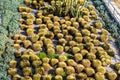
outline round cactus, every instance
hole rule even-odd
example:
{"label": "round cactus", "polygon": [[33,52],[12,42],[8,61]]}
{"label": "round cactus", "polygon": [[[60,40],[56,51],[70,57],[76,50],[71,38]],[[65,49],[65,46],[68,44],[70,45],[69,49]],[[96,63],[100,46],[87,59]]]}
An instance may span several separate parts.
{"label": "round cactus", "polygon": [[24,47],[27,48],[32,45],[31,41],[27,40],[26,40],[22,43],[24,43]]}
{"label": "round cactus", "polygon": [[17,74],[16,73],[13,77],[13,80],[21,80],[21,76]]}
{"label": "round cactus", "polygon": [[58,33],[57,35],[58,39],[63,38],[64,35],[62,33]]}
{"label": "round cactus", "polygon": [[32,61],[39,60],[39,57],[37,55],[33,54],[30,55],[30,60]]}
{"label": "round cactus", "polygon": [[60,40],[59,38],[59,43],[64,46],[66,46],[64,45],[68,42],[63,38],[61,38]]}
{"label": "round cactus", "polygon": [[68,52],[70,50],[70,46],[65,46],[65,52]]}
{"label": "round cactus", "polygon": [[19,51],[15,52],[15,57],[21,57],[21,53],[22,52]]}
{"label": "round cactus", "polygon": [[53,54],[54,56],[55,52],[54,48],[48,48],[47,51],[48,55],[52,56]]}
{"label": "round cactus", "polygon": [[85,80],[95,80],[95,79],[91,77],[87,77],[87,79]]}
{"label": "round cactus", "polygon": [[42,12],[38,12],[37,15],[38,19],[39,18],[43,17]]}
{"label": "round cactus", "polygon": [[71,20],[70,19],[70,16],[66,16],[63,18],[67,21]]}
{"label": "round cactus", "polygon": [[60,23],[56,21],[54,23],[55,26],[60,26]]}
{"label": "round cactus", "polygon": [[25,20],[22,18],[18,20],[20,24],[21,23],[22,24]]}
{"label": "round cactus", "polygon": [[96,39],[97,38],[97,34],[91,33],[90,36],[92,39]]}
{"label": "round cactus", "polygon": [[50,20],[50,17],[46,16],[44,16],[43,19],[44,22],[47,22],[47,20]]}
{"label": "round cactus", "polygon": [[87,43],[91,42],[91,38],[89,36],[85,36],[84,38],[83,36],[83,40],[86,44]]}
{"label": "round cactus", "polygon": [[82,65],[84,65],[86,67],[90,67],[91,65],[91,63],[89,59],[83,59],[82,61]]}
{"label": "round cactus", "polygon": [[23,54],[21,57],[22,60],[29,60],[30,56],[31,55]]}
{"label": "round cactus", "polygon": [[74,26],[77,30],[79,27],[79,23],[77,22],[73,22],[72,26],[73,24],[73,28]]}
{"label": "round cactus", "polygon": [[57,64],[59,62],[58,59],[51,59],[51,65],[53,66]]}
{"label": "round cactus", "polygon": [[57,45],[56,48],[56,52],[58,53],[62,53],[64,50],[63,46],[59,45]]}
{"label": "round cactus", "polygon": [[101,29],[102,27],[102,23],[100,22],[96,22],[95,25],[97,29]]}
{"label": "round cactus", "polygon": [[114,66],[116,70],[120,70],[120,62],[115,63],[115,66]]}
{"label": "round cactus", "polygon": [[22,40],[16,40],[15,43],[17,44],[21,44],[22,42]]}
{"label": "round cactus", "polygon": [[55,22],[56,21],[60,21],[60,18],[58,16],[54,16],[53,21]]}
{"label": "round cactus", "polygon": [[93,42],[95,46],[99,46],[100,45],[100,41],[96,39],[94,40],[93,41]]}
{"label": "round cactus", "polygon": [[76,80],[76,78],[74,76],[70,75],[68,75],[66,79],[67,80]]}
{"label": "round cactus", "polygon": [[53,23],[48,23],[47,27],[49,28],[47,29],[51,29],[55,26],[54,25]]}
{"label": "round cactus", "polygon": [[102,65],[101,61],[97,59],[96,59],[94,60],[93,61],[93,67],[98,67]]}
{"label": "round cactus", "polygon": [[103,42],[107,42],[108,40],[108,36],[107,36],[103,34],[100,36],[101,41]]}
{"label": "round cactus", "polygon": [[29,76],[24,76],[26,77],[22,77],[21,80],[31,80],[33,79]]}
{"label": "round cactus", "polygon": [[92,33],[97,34],[98,34],[98,29],[97,29],[93,27],[92,26],[91,31]]}
{"label": "round cactus", "polygon": [[35,73],[38,74],[43,74],[44,70],[45,71],[43,67],[37,67],[39,68],[35,68]]}
{"label": "round cactus", "polygon": [[108,43],[104,43],[102,46],[105,50],[109,50],[110,48],[110,44]]}
{"label": "round cactus", "polygon": [[55,78],[55,80],[63,80],[63,77],[59,75],[56,75]]}
{"label": "round cactus", "polygon": [[83,58],[82,54],[78,53],[74,55],[75,61],[77,62],[82,60]]}
{"label": "round cactus", "polygon": [[83,28],[82,33],[84,36],[89,36],[90,35],[90,31],[86,30],[88,29],[84,29]]}
{"label": "round cactus", "polygon": [[63,68],[67,67],[67,64],[64,62],[60,62],[58,63],[59,67],[63,67]]}
{"label": "round cactus", "polygon": [[42,65],[46,72],[47,71],[51,69],[51,66],[47,63],[43,63],[43,65]]}
{"label": "round cactus", "polygon": [[80,19],[79,17],[77,21],[80,23],[84,20],[81,16]]}
{"label": "round cactus", "polygon": [[42,24],[42,19],[40,18],[36,18],[36,24]]}
{"label": "round cactus", "polygon": [[21,12],[22,18],[28,17],[27,16],[27,14],[29,13],[25,12]]}
{"label": "round cactus", "polygon": [[14,40],[18,40],[20,36],[19,34],[15,34],[13,38]]}
{"label": "round cactus", "polygon": [[95,75],[95,79],[98,80],[105,80],[105,76],[104,75],[100,73],[96,73]]}
{"label": "round cactus", "polygon": [[43,63],[42,62],[41,60],[35,60],[37,61],[33,61],[32,64],[35,68],[37,67],[41,67],[39,66]]}
{"label": "round cactus", "polygon": [[29,67],[25,67],[24,69],[23,67],[23,74],[24,76],[28,76],[31,75],[32,71],[33,70]]}
{"label": "round cactus", "polygon": [[115,56],[115,51],[110,49],[110,50],[107,51],[108,55],[113,56]]}
{"label": "round cactus", "polygon": [[84,70],[85,67],[81,64],[77,64],[75,67],[76,71],[79,73]]}
{"label": "round cactus", "polygon": [[42,58],[42,62],[45,63],[49,63],[50,59],[46,57],[44,58]]}
{"label": "round cactus", "polygon": [[73,53],[75,54],[79,52],[80,51],[79,47],[73,47],[72,50]]}
{"label": "round cactus", "polygon": [[34,42],[38,41],[39,37],[39,35],[35,35],[31,37],[31,41]]}
{"label": "round cactus", "polygon": [[92,53],[88,53],[90,54],[87,54],[87,59],[91,60],[92,61],[96,59],[96,55]]}
{"label": "round cactus", "polygon": [[34,14],[28,13],[26,17],[28,18],[26,19],[32,19],[34,22],[35,18]]}
{"label": "round cactus", "polygon": [[89,22],[90,20],[89,16],[84,15],[83,18],[85,21]]}
{"label": "round cactus", "polygon": [[34,74],[33,76],[33,80],[40,80],[41,79],[41,75],[37,73],[38,74]]}
{"label": "round cactus", "polygon": [[88,8],[90,10],[94,10],[96,8],[92,5],[89,5]]}
{"label": "round cactus", "polygon": [[[65,38],[67,41],[71,41],[73,38],[74,37],[70,35],[66,35]],[[70,43],[70,45],[71,45],[71,44]]]}
{"label": "round cactus", "polygon": [[90,11],[91,16],[92,15],[96,15],[97,13],[94,11]]}
{"label": "round cactus", "polygon": [[8,70],[8,74],[12,76],[16,74],[17,73],[17,69],[15,68],[9,68]]}
{"label": "round cactus", "polygon": [[80,43],[76,45],[80,50],[84,49],[84,44],[82,43]]}
{"label": "round cactus", "polygon": [[19,50],[20,49],[20,45],[19,44],[15,44],[13,45],[16,50]]}
{"label": "round cactus", "polygon": [[75,37],[75,40],[79,43],[81,43],[83,41],[83,37]]}
{"label": "round cactus", "polygon": [[26,22],[27,25],[32,25],[33,24],[33,20],[31,19],[27,19]]}
{"label": "round cactus", "polygon": [[114,72],[107,72],[107,78],[110,80],[116,80],[117,76],[118,75]]}
{"label": "round cactus", "polygon": [[59,23],[64,24],[65,23],[65,19],[63,19],[59,21],[61,22]]}
{"label": "round cactus", "polygon": [[67,57],[64,55],[60,55],[59,58],[60,61],[63,62],[67,60]]}
{"label": "round cactus", "polygon": [[47,48],[54,48],[54,45],[52,44],[47,44]]}
{"label": "round cactus", "polygon": [[17,61],[13,60],[11,60],[9,64],[11,68],[15,68],[17,64]]}
{"label": "round cactus", "polygon": [[93,48],[94,48],[94,44],[92,42],[88,42],[87,44],[86,42],[86,48],[89,50]]}
{"label": "round cactus", "polygon": [[[84,25],[84,29],[90,29],[90,24],[88,23]],[[89,17],[87,20],[90,21]]]}
{"label": "round cactus", "polygon": [[105,35],[108,35],[110,33],[106,30],[104,29],[103,28],[101,33]]}
{"label": "round cactus", "polygon": [[74,36],[78,37],[82,37],[82,34],[79,32],[78,32],[74,34],[76,35]]}
{"label": "round cactus", "polygon": [[76,18],[71,18],[70,21],[73,22],[71,23],[76,22]]}
{"label": "round cactus", "polygon": [[88,52],[88,51],[84,49],[82,51],[81,49],[81,54],[84,56],[89,53]]}
{"label": "round cactus", "polygon": [[21,68],[28,67],[30,66],[30,62],[27,60],[24,60],[20,61],[20,66]]}
{"label": "round cactus", "polygon": [[69,74],[75,73],[75,71],[74,67],[70,66],[67,66],[66,69],[66,73]]}
{"label": "round cactus", "polygon": [[63,31],[62,29],[62,33],[65,35],[68,35],[68,30],[64,29]]}
{"label": "round cactus", "polygon": [[77,63],[72,59],[68,59],[67,62],[69,66],[76,66]]}
{"label": "round cactus", "polygon": [[106,73],[106,71],[105,67],[102,66],[98,66],[96,69],[96,71],[101,73],[104,74]]}
{"label": "round cactus", "polygon": [[91,48],[90,51],[90,53],[96,54],[97,52],[96,48]]}
{"label": "round cactus", "polygon": [[59,75],[63,75],[64,70],[62,69],[64,68],[56,68],[56,74]]}
{"label": "round cactus", "polygon": [[36,51],[40,51],[38,50],[42,51],[42,49],[41,44],[34,43],[33,45],[33,49]]}
{"label": "round cactus", "polygon": [[44,43],[45,45],[50,44],[52,44],[52,41],[50,39],[46,38],[45,40],[44,38]]}
{"label": "round cactus", "polygon": [[45,80],[52,80],[52,75],[48,74],[50,75],[47,74],[43,76],[42,79]]}
{"label": "round cactus", "polygon": [[66,21],[65,23],[68,27],[69,26],[72,24],[70,21]]}
{"label": "round cactus", "polygon": [[84,80],[85,79],[87,78],[87,74],[86,73],[82,73],[82,72],[78,74],[78,76],[79,78]]}
{"label": "round cactus", "polygon": [[91,76],[95,74],[95,72],[93,68],[86,68],[85,71],[87,75],[87,76]]}

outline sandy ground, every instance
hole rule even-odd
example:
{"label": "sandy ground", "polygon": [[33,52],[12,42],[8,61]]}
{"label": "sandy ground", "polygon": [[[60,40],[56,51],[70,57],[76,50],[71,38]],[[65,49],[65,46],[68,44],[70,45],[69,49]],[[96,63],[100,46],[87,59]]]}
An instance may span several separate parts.
{"label": "sandy ground", "polygon": [[118,7],[120,8],[120,0],[114,0]]}

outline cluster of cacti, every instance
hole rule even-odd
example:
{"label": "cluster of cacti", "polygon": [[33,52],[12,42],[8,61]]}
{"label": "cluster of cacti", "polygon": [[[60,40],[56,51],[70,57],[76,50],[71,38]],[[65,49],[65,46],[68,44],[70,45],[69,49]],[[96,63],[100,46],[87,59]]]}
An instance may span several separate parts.
{"label": "cluster of cacti", "polygon": [[[10,67],[8,70],[8,74],[11,75],[13,80],[41,80],[39,79],[46,80],[64,80],[62,79],[69,80],[78,80],[76,79],[85,80],[105,80],[105,75],[106,71],[105,66],[109,66],[111,63],[111,56],[114,56],[115,54],[110,45],[108,41],[109,39],[108,35],[109,33],[107,30],[103,29],[103,25],[102,22],[95,20],[99,18],[98,17],[98,16],[93,5],[84,6],[87,2],[87,0],[68,0],[56,1],[54,0],[50,1],[52,6],[51,6],[42,0],[25,0],[25,4],[28,6],[20,6],[18,9],[22,16],[20,20],[19,19],[20,27],[21,31],[17,34],[16,34],[11,38],[15,41],[13,46],[16,50],[15,57],[20,59],[20,61],[13,60],[9,62]],[[107,73],[107,78],[111,80],[115,80],[116,78],[117,77],[115,73]],[[63,18],[57,17],[61,15],[65,16],[64,17],[60,16]],[[52,13],[56,11],[56,14]],[[20,71],[23,74],[19,74]],[[71,54],[69,55],[66,54]]]}

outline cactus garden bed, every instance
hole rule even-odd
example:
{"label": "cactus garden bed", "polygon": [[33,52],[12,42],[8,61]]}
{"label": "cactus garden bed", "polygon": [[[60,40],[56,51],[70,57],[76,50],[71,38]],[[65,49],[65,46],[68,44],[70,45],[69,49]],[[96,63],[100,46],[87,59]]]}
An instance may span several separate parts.
{"label": "cactus garden bed", "polygon": [[[3,63],[0,63],[0,71],[3,73],[0,73],[0,80],[106,80],[104,79],[111,80],[120,80],[120,71],[119,52],[116,46],[115,42],[115,38],[112,37],[108,30],[104,28],[106,23],[100,15],[95,6],[91,2],[93,1],[87,0],[24,0],[14,9],[17,9],[16,13],[20,14],[18,18],[14,19],[16,16],[11,17],[11,20],[15,20],[10,22],[7,26],[5,22],[2,26],[7,28],[1,28],[0,33],[1,35],[5,35],[5,37],[0,36],[4,39],[5,38],[4,42],[0,44],[5,48],[1,48],[1,56],[0,61]],[[2,66],[5,62],[7,65]],[[15,21],[17,25],[13,25]],[[7,58],[11,55],[11,59]],[[5,34],[1,32],[4,30]],[[2,69],[5,67],[4,72]],[[6,76],[8,77],[4,77],[4,73]],[[7,20],[6,18],[2,20]],[[11,25],[14,26],[15,27],[11,27]],[[8,17],[10,17],[7,13]],[[16,26],[19,25],[19,27]]]}

